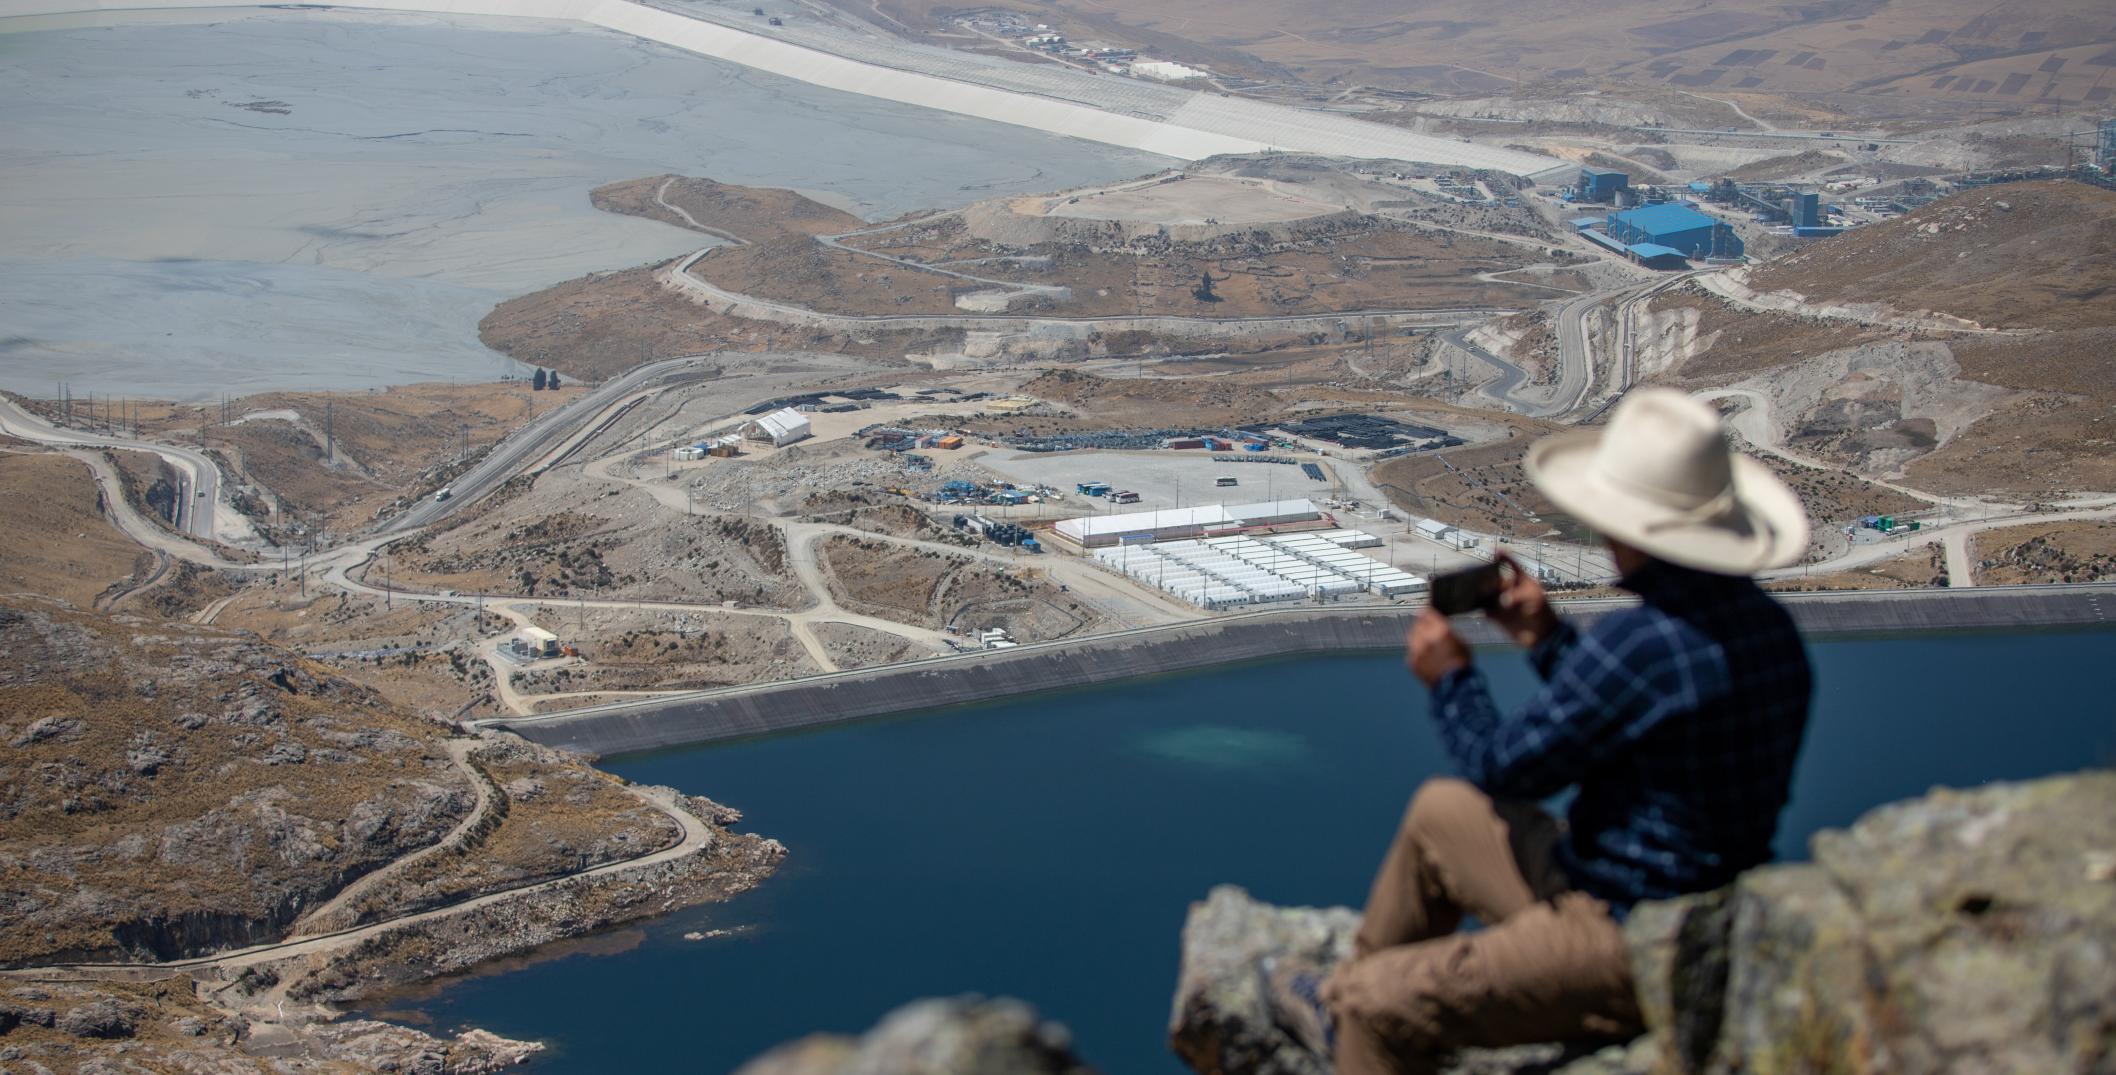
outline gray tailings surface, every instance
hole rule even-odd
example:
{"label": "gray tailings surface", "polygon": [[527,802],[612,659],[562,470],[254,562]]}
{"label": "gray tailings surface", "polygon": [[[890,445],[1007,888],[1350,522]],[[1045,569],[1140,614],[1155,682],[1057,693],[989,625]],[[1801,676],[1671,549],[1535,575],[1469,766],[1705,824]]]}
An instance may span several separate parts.
{"label": "gray tailings surface", "polygon": [[[1275,610],[984,653],[970,654],[789,681],[488,722],[544,744],[600,755],[635,752],[781,732],[906,712],[1237,663],[1334,653],[1399,650],[1416,606],[1353,607]],[[1936,630],[2025,629],[2116,625],[2116,585],[1780,595],[1809,636],[1909,633]],[[1567,615],[1586,621],[1626,606],[1621,600],[1569,603]],[[1479,644],[1504,641],[1487,622],[1474,618],[1460,621],[1466,638]]]}

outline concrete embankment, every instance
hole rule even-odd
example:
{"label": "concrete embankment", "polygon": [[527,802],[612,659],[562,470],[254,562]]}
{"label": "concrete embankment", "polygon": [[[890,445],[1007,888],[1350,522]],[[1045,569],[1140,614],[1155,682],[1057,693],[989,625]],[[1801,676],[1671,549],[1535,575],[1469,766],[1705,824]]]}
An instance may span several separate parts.
{"label": "concrete embankment", "polygon": [[[795,730],[899,713],[1238,663],[1334,653],[1366,653],[1400,649],[1414,606],[1356,606],[1268,611],[789,681],[489,722],[545,744],[596,754],[627,753]],[[1805,633],[1820,637],[1960,630],[2116,626],[2116,585],[1782,595]],[[1586,621],[1627,606],[1623,601],[1570,602],[1567,613]],[[1487,622],[1475,618],[1461,621],[1465,636],[1479,644],[1503,641]]]}

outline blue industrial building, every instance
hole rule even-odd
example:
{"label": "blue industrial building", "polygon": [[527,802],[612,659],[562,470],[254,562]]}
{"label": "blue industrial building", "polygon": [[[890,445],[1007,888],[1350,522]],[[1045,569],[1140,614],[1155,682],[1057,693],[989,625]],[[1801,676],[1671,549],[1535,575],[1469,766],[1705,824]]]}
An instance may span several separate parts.
{"label": "blue industrial building", "polygon": [[1607,235],[1628,246],[1651,245],[1672,250],[1687,258],[1739,257],[1744,249],[1730,226],[1694,209],[1682,205],[1662,204],[1609,213],[1605,226]]}
{"label": "blue industrial building", "polygon": [[1577,196],[1582,200],[1594,203],[1608,203],[1615,200],[1618,191],[1627,189],[1629,185],[1629,176],[1625,172],[1582,167],[1576,187]]}
{"label": "blue industrial building", "polygon": [[1788,216],[1794,228],[1818,228],[1823,226],[1819,195],[1812,192],[1801,192],[1794,195],[1787,207]]}

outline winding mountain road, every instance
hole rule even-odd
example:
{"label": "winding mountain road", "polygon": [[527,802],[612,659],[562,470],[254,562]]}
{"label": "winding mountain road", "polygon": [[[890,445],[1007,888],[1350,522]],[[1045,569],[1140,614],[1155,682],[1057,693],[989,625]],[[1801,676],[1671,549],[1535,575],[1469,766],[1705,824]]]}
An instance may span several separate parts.
{"label": "winding mountain road", "polygon": [[711,355],[693,355],[668,359],[640,366],[534,419],[499,442],[480,461],[450,484],[451,496],[445,501],[421,500],[381,527],[380,534],[395,535],[434,523],[480,499],[549,454],[560,453],[585,440],[617,416],[611,413],[628,395],[650,387],[658,389],[715,376],[719,369],[706,363]]}
{"label": "winding mountain road", "polygon": [[[12,971],[0,971],[0,976],[47,978],[56,970],[80,979],[135,980],[144,972],[214,970],[225,972],[352,947],[387,932],[476,910],[530,893],[682,859],[712,846],[713,830],[703,820],[676,802],[673,789],[625,784],[623,789],[674,821],[682,833],[675,841],[661,848],[558,876],[496,889],[456,903],[357,926],[196,957],[150,963],[59,963]],[[437,845],[431,845],[382,868],[393,871],[415,858],[432,852]]]}
{"label": "winding mountain road", "polygon": [[159,443],[56,427],[6,396],[0,396],[0,433],[55,447],[113,449],[150,453],[159,456],[184,475],[179,489],[177,529],[201,540],[234,544],[255,539],[256,533],[231,506],[224,521],[217,510],[223,503],[219,470],[212,460],[201,451]]}

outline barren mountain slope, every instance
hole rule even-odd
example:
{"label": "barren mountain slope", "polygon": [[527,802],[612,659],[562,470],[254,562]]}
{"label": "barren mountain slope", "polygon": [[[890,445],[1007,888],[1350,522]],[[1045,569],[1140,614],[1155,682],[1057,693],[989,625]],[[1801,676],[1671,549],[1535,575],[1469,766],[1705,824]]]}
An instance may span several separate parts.
{"label": "barren mountain slope", "polygon": [[[1225,73],[1268,78],[1296,77],[1311,84],[1346,82],[1441,93],[1507,91],[1548,78],[1617,78],[1636,84],[1765,94],[1859,92],[2009,103],[2051,96],[2077,103],[2108,68],[2089,63],[2106,49],[2111,30],[2104,5],[2091,0],[2040,0],[1996,6],[1971,0],[1839,0],[1811,5],[1748,0],[1685,7],[1631,0],[1582,4],[1535,0],[1433,0],[1412,6],[1385,0],[1334,0],[1292,5],[1270,0],[1001,0],[996,5],[1076,38],[1133,43]],[[966,6],[929,0],[837,0],[842,9],[895,31],[955,30],[950,17]],[[2016,85],[2005,81],[2015,73],[2031,76]]]}
{"label": "barren mountain slope", "polygon": [[400,714],[371,692],[325,675],[297,657],[227,632],[88,616],[34,598],[0,601],[0,629],[11,650],[0,676],[0,922],[0,963],[12,965],[58,959],[166,959],[276,938],[305,909],[361,874],[438,839],[472,807],[473,789],[440,748],[444,727]]}
{"label": "barren mountain slope", "polygon": [[87,465],[65,455],[0,453],[0,497],[10,508],[0,518],[0,547],[8,551],[0,560],[0,591],[46,594],[86,609],[118,581],[151,571],[153,558],[104,518],[99,510],[100,492]]}
{"label": "barren mountain slope", "polygon": [[2116,325],[2116,193],[2074,182],[2054,181],[1981,187],[1938,201],[1904,216],[1820,242],[1754,270],[1747,283],[1761,291],[1795,291],[1815,302],[1888,304],[1906,312],[1927,310],[1970,320],[1991,328],[2067,329]]}
{"label": "barren mountain slope", "polygon": [[[1775,431],[1795,450],[1874,473],[1899,473],[1932,492],[2052,499],[2116,486],[2116,194],[2070,182],[2012,184],[1971,190],[1898,219],[1818,243],[1752,270],[1746,283],[1759,291],[1803,296],[1806,304],[1872,309],[1881,321],[1756,310],[1690,286],[1654,300],[1644,329],[1669,361],[1654,377],[1692,388],[1727,386],[1768,399]],[[2003,331],[1957,331],[1899,327],[1886,317],[1947,315]]]}

